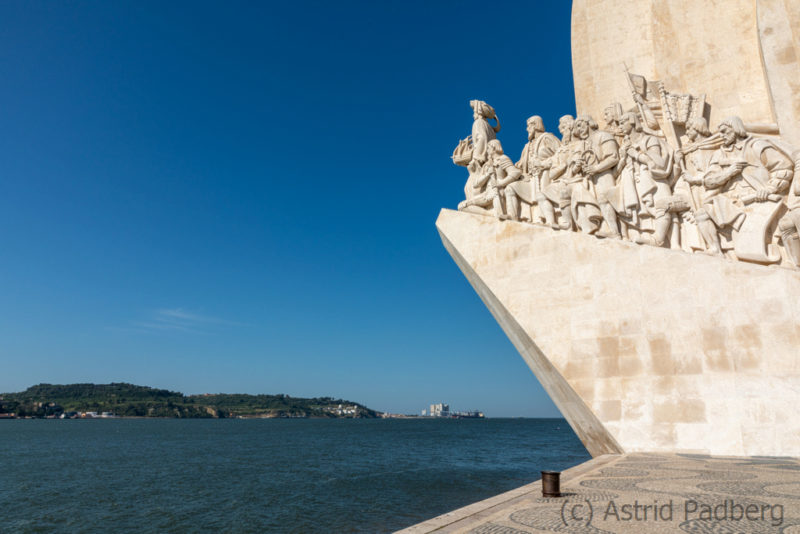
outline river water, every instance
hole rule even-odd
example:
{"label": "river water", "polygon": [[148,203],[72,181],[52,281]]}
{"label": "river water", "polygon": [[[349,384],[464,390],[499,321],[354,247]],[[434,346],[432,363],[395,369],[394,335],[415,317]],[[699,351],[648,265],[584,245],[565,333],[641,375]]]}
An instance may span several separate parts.
{"label": "river water", "polygon": [[252,420],[109,419],[105,420],[0,420],[0,532],[125,532],[148,533],[220,532],[235,533],[355,533],[390,532],[536,480],[541,470],[563,470],[590,458],[564,419],[406,420]]}

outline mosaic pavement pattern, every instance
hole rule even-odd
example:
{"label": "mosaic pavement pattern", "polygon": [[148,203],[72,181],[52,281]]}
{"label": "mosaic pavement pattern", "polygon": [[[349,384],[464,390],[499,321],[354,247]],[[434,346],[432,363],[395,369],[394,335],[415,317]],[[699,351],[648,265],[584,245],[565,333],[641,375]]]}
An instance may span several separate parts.
{"label": "mosaic pavement pattern", "polygon": [[632,454],[612,457],[609,461],[562,482],[562,498],[542,498],[539,484],[530,485],[531,491],[488,509],[462,517],[455,511],[452,523],[431,529],[420,529],[413,532],[488,534],[520,534],[561,532],[594,534],[617,533],[676,532],[703,534],[800,534],[800,458],[730,458],[674,454]]}

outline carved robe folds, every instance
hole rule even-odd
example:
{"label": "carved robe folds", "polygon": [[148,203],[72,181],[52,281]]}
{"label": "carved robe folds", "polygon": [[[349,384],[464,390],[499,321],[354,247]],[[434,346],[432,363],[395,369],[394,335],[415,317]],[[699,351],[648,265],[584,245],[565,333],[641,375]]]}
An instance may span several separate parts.
{"label": "carved robe folds", "polygon": [[525,145],[520,160],[516,165],[521,171],[523,176],[521,180],[512,183],[506,188],[507,209],[513,220],[520,220],[521,216],[519,205],[524,203],[532,207],[536,202],[542,188],[541,180],[551,157],[555,154],[561,144],[554,135],[548,132],[544,132],[539,134]]}
{"label": "carved robe folds", "polygon": [[[499,128],[489,125],[487,111],[475,106],[470,173],[465,193],[467,198],[458,208],[528,222],[542,222],[555,229],[577,230],[600,237],[627,239],[639,243],[722,256],[757,263],[800,267],[800,151],[778,137],[767,137],[758,123],[747,123],[737,116],[726,117],[712,131],[704,114],[705,98],[669,94],[660,84],[657,88],[664,103],[662,114],[654,114],[661,127],[653,132],[643,114],[643,102],[625,112],[620,105],[609,106],[606,121],[614,131],[602,131],[590,115],[564,116],[558,121],[563,143],[545,130],[540,116],[528,118],[528,139],[519,162],[513,167],[495,136]],[[691,108],[672,106],[672,101],[701,103]],[[457,164],[463,165],[467,158],[459,156]]]}
{"label": "carved robe folds", "polygon": [[770,243],[772,236],[767,234],[784,207],[782,200],[789,187],[793,174],[794,163],[789,155],[780,149],[771,140],[748,137],[728,146],[722,146],[713,153],[704,181],[706,192],[703,203],[706,212],[720,230],[729,227],[738,232],[734,237],[734,252],[739,259],[763,263],[773,263],[781,260],[781,255]]}

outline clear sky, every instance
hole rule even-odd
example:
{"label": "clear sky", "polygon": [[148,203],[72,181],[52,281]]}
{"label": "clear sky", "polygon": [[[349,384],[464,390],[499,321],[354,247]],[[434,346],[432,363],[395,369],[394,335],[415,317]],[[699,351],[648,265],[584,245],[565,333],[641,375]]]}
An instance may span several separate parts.
{"label": "clear sky", "polygon": [[462,201],[466,171],[448,158],[459,139],[471,133],[470,99],[484,99],[496,108],[504,126],[499,137],[515,161],[526,139],[525,118],[539,113],[553,132],[561,114],[574,112],[570,48],[570,2],[309,2],[137,2],[2,2],[0,10],[0,391],[19,391],[33,384],[122,381],[191,393],[235,392],[344,397],[383,411],[412,413],[434,402],[448,402],[454,409],[481,409],[490,416],[556,416],[557,410],[442,246],[434,225],[439,210]]}

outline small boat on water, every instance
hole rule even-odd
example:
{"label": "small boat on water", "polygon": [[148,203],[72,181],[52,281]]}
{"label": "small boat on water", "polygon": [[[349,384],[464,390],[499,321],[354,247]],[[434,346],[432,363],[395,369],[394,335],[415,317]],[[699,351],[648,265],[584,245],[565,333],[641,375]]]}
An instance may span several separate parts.
{"label": "small boat on water", "polygon": [[484,414],[479,411],[467,411],[465,412],[452,412],[450,416],[451,418],[460,419],[470,419],[475,418],[477,419],[484,418]]}

